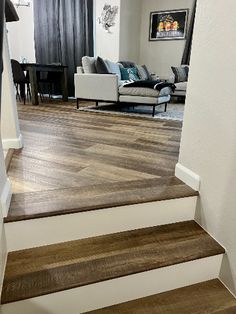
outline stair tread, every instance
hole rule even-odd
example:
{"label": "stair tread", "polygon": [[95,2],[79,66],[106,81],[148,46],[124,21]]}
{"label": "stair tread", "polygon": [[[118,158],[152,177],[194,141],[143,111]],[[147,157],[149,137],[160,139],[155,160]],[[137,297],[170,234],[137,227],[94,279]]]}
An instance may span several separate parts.
{"label": "stair tread", "polygon": [[118,182],[98,184],[80,187],[73,187],[61,189],[13,194],[13,195],[8,215],[3,222],[10,222],[68,214],[92,210],[128,205],[180,198],[186,197],[197,196],[199,193],[193,190],[178,179],[172,176],[166,177]]}
{"label": "stair tread", "polygon": [[224,253],[224,249],[212,238],[194,221],[187,221],[174,224],[141,229],[63,243],[13,252],[9,252],[3,286],[2,303],[6,303],[29,298],[77,287],[150,270]]}
{"label": "stair tread", "polygon": [[85,314],[148,314],[202,314],[224,314],[231,314],[236,313],[236,300],[218,279],[209,281],[159,294],[135,300],[93,311],[88,312]]}

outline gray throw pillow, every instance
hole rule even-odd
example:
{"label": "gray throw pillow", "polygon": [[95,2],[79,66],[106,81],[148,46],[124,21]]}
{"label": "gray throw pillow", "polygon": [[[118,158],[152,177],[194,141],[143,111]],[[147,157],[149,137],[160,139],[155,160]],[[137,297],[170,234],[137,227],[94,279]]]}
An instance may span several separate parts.
{"label": "gray throw pillow", "polygon": [[110,73],[113,74],[117,74],[119,79],[120,81],[121,79],[121,73],[119,64],[111,61],[109,60],[104,60],[108,68]]}
{"label": "gray throw pillow", "polygon": [[184,82],[186,82],[188,80],[188,76],[189,68],[188,66],[182,66],[178,67],[171,67],[172,70],[174,74],[175,78],[175,83]]}
{"label": "gray throw pillow", "polygon": [[148,77],[148,80],[152,80],[152,77],[149,71],[150,70],[148,70],[146,65],[142,65],[142,66],[146,73]]}
{"label": "gray throw pillow", "polygon": [[101,57],[97,57],[97,61],[96,59],[95,64],[97,72],[97,73],[102,74],[110,74],[110,72],[105,62]]}
{"label": "gray throw pillow", "polygon": [[141,80],[148,80],[149,78],[147,73],[143,66],[137,65],[136,64],[137,71],[139,76]]}
{"label": "gray throw pillow", "polygon": [[97,73],[95,65],[96,58],[94,57],[84,56],[82,59],[82,66],[85,74],[86,73]]}

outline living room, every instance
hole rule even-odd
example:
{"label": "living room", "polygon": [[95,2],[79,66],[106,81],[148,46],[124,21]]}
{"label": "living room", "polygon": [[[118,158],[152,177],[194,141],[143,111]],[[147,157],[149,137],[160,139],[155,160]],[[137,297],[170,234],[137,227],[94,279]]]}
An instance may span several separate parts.
{"label": "living room", "polygon": [[[62,64],[68,66],[69,88],[69,96],[74,96],[74,77],[77,67],[81,65],[83,55],[98,56],[114,62],[123,61],[130,61],[137,65],[146,65],[148,75],[151,79],[163,82],[177,83],[175,92],[170,90],[172,103],[166,108],[166,102],[159,101],[162,105],[155,101],[156,106],[148,105],[151,101],[147,101],[147,106],[129,104],[120,102],[118,106],[101,104],[98,108],[91,102],[83,105],[83,110],[99,110],[109,112],[121,112],[136,116],[152,117],[155,108],[155,118],[159,118],[183,121],[184,103],[186,92],[186,81],[188,73],[181,77],[181,82],[177,82],[171,67],[179,69],[181,64],[189,63],[192,30],[195,8],[195,1],[191,0],[167,1],[150,1],[146,2],[141,0],[117,1],[109,1],[110,9],[118,10],[113,17],[112,25],[107,30],[102,23],[101,16],[105,14],[104,7],[104,1],[96,0],[94,4],[93,15],[89,15],[89,30],[85,41],[74,44],[75,40],[73,36],[68,36],[69,29],[63,35],[64,41],[56,45],[51,44],[59,39],[60,33],[55,32],[55,23],[58,23],[55,15],[50,16],[50,8],[47,4],[41,1],[39,6],[35,0],[35,8],[32,2],[30,6],[17,6],[16,10],[20,18],[19,22],[8,23],[8,29],[11,58],[24,63],[48,63]],[[159,13],[159,18],[175,14],[182,21],[183,33],[180,37],[168,38],[151,38],[150,31],[152,27],[157,27],[155,19]],[[48,6],[47,20],[54,19],[55,21],[49,25],[45,23],[44,13],[47,6]],[[59,46],[66,50],[58,56],[57,51]],[[151,95],[157,98],[159,91],[150,91]],[[57,88],[55,93],[60,94],[61,90]],[[78,31],[86,32],[78,26]],[[65,12],[65,19],[70,12]],[[70,43],[71,49],[65,48]],[[75,56],[73,51],[78,51]],[[45,84],[41,87],[45,90]],[[140,102],[144,104],[142,97]],[[45,94],[49,93],[47,88]],[[91,99],[89,96],[84,99]],[[73,56],[68,59],[68,55]]]}

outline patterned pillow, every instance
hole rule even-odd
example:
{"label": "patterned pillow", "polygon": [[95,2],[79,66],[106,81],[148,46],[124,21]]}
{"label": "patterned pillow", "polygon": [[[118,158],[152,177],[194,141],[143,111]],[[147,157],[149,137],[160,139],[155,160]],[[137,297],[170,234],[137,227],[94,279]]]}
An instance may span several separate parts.
{"label": "patterned pillow", "polygon": [[171,67],[172,70],[175,76],[175,83],[184,82],[186,82],[188,80],[188,76],[189,68],[188,66],[182,66],[180,67]]}
{"label": "patterned pillow", "polygon": [[138,74],[141,80],[148,80],[149,78],[147,73],[143,66],[138,65],[136,66]]}
{"label": "patterned pillow", "polygon": [[124,80],[129,80],[136,81],[140,80],[139,76],[138,75],[137,70],[134,66],[133,68],[120,68],[121,72],[121,79]]}

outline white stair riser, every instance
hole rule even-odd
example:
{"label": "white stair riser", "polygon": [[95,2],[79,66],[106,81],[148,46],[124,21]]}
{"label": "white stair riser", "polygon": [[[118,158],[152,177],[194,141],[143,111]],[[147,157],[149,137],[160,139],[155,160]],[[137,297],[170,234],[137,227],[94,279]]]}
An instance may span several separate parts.
{"label": "white stair riser", "polygon": [[28,220],[10,223],[5,224],[8,251],[13,251],[41,246],[75,240],[102,235],[131,230],[148,227],[191,220],[194,221],[197,197],[182,198],[141,204],[117,207],[105,209],[88,211],[79,213]]}
{"label": "white stair riser", "polygon": [[76,314],[112,305],[163,292],[217,278],[219,277],[222,260],[222,255],[218,255],[211,257],[205,258],[162,268],[98,283],[51,294],[26,300],[3,305],[2,310],[4,314],[11,314],[15,313],[20,314]]}

